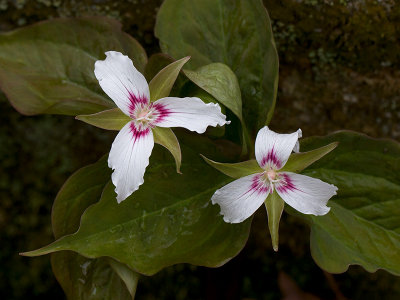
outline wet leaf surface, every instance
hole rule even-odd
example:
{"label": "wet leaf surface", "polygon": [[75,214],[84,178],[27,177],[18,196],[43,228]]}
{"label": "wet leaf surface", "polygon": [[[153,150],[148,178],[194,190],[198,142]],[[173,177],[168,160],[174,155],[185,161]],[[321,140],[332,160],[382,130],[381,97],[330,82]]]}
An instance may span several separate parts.
{"label": "wet leaf surface", "polygon": [[400,145],[392,140],[377,140],[358,133],[343,131],[324,137],[317,137],[306,139],[301,145],[303,150],[311,149],[325,145],[335,141],[340,143],[334,151],[315,163],[303,173],[333,184],[339,188],[338,194],[327,203],[332,209],[327,215],[320,217],[298,215],[311,224],[311,251],[314,259],[318,265],[329,272],[338,273],[346,271],[349,265],[356,264],[363,266],[366,270],[373,272],[379,269],[384,269],[393,274],[400,275],[400,254],[398,250],[400,245]]}

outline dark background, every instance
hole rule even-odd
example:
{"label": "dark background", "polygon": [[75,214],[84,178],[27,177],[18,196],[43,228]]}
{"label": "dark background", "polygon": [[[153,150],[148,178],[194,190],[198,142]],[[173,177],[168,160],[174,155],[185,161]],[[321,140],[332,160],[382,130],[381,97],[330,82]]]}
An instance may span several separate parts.
{"label": "dark background", "polygon": [[[394,0],[373,1],[321,0],[269,0],[264,2],[271,17],[280,59],[280,84],[276,111],[271,124],[271,128],[286,133],[302,128],[304,137],[315,135],[324,135],[340,129],[351,129],[376,137],[400,139],[400,5]],[[63,293],[51,272],[49,256],[34,258],[19,257],[18,252],[37,248],[52,241],[50,214],[55,195],[65,180],[78,168],[95,161],[108,151],[115,134],[86,125],[70,117],[46,116],[25,117],[15,111],[0,92],[0,299],[63,299]],[[169,267],[153,277],[141,277],[136,299],[279,299],[285,296],[289,299],[380,299],[400,299],[400,279],[382,270],[371,274],[356,266],[344,274],[336,275],[327,274],[317,267],[310,256],[308,227],[293,217],[284,214],[281,223],[279,253],[273,253],[268,231],[265,210],[259,210],[255,217],[249,242],[239,256],[218,270],[185,265]],[[106,15],[120,20],[125,30],[138,40],[150,55],[159,51],[158,43],[153,34],[155,18],[161,0],[102,1],[22,0],[0,0],[0,31],[6,31],[42,20],[61,16]]]}

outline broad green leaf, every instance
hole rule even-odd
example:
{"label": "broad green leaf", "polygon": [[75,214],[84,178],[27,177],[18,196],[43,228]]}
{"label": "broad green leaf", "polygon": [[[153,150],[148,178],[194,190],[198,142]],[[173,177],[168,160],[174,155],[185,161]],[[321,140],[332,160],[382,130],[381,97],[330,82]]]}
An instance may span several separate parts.
{"label": "broad green leaf", "polygon": [[270,121],[273,113],[277,91],[278,75],[278,57],[272,33],[270,21],[266,10],[261,0],[204,0],[200,1],[182,0],[165,0],[160,9],[157,18],[155,33],[160,40],[160,45],[163,52],[168,54],[175,58],[190,55],[191,59],[186,68],[193,70],[217,61],[230,67],[238,78],[242,94],[244,119],[248,122],[248,126],[253,133]]}
{"label": "broad green leaf", "polygon": [[201,155],[206,162],[211,166],[224,174],[233,178],[240,178],[251,174],[260,173],[264,171],[259,165],[256,160],[250,160],[237,163],[224,163],[216,162],[205,157],[205,156]]}
{"label": "broad green leaf", "polygon": [[[236,255],[243,247],[248,237],[251,219],[239,224],[226,224],[219,213],[220,209],[217,205],[211,205],[210,199],[215,190],[230,181],[227,177],[209,166],[198,156],[197,152],[185,146],[183,150],[184,161],[182,165],[183,174],[177,174],[173,163],[165,157],[166,153],[155,148],[151,157],[151,161],[145,176],[144,184],[131,196],[120,204],[117,203],[113,185],[109,183],[104,190],[100,201],[88,208],[82,216],[79,230],[74,234],[65,236],[46,247],[24,254],[32,256],[63,250],[72,250],[90,258],[109,256],[140,273],[150,275],[169,265],[183,262],[211,267],[220,266]],[[209,150],[212,145],[206,145]]]}
{"label": "broad green leaf", "polygon": [[171,128],[167,128],[155,127],[153,131],[154,142],[159,144],[166,148],[173,156],[175,160],[176,168],[177,173],[181,173],[180,170],[181,162],[182,158],[181,154],[181,150],[179,142]]}
{"label": "broad green leaf", "polygon": [[[86,258],[76,253],[65,251],[51,254],[51,260],[53,271],[56,277],[66,294],[67,298],[72,300],[117,299],[125,300],[131,298],[127,288],[132,281],[128,281],[127,277],[123,282],[111,266],[118,263],[105,258],[93,259]],[[53,231],[56,238],[75,232],[79,227],[80,217],[86,208],[100,199],[101,193],[111,174],[111,170],[107,166],[106,161],[106,157],[104,157],[96,163],[83,168],[79,170],[68,179],[58,194],[54,203],[52,213],[52,219]]]}
{"label": "broad green leaf", "polygon": [[287,162],[284,166],[281,171],[287,171],[291,172],[298,173],[302,171],[306,168],[326,155],[336,148],[339,145],[336,141],[325,146],[306,152],[292,153]]}
{"label": "broad green leaf", "polygon": [[59,238],[69,233],[74,232],[78,229],[81,216],[84,210],[89,206],[99,200],[103,189],[109,180],[112,171],[107,166],[107,157],[103,156],[98,162],[82,168],[73,174],[64,184],[58,193],[53,205],[52,214],[52,227],[55,238]]}
{"label": "broad green leaf", "polygon": [[150,100],[153,101],[157,100],[161,98],[168,97],[181,69],[186,62],[191,58],[189,57],[185,57],[181,59],[172,63],[165,67],[151,80],[149,84],[150,94]]}
{"label": "broad green leaf", "polygon": [[338,186],[338,194],[327,203],[332,209],[327,215],[319,217],[299,215],[310,223],[311,229],[311,252],[314,259],[319,266],[332,273],[338,273],[346,271],[349,265],[356,264],[363,266],[366,270],[373,272],[378,269],[384,269],[393,274],[400,275],[400,144],[391,140],[379,140],[370,138],[364,135],[351,132],[339,132],[328,136],[311,138],[302,141],[302,149],[308,150],[328,144],[334,141],[338,141],[340,145],[334,151],[313,164],[304,174],[318,178]]}
{"label": "broad green leaf", "polygon": [[144,50],[136,40],[121,31],[121,25],[112,19],[97,17],[87,17],[85,18],[56,19],[42,22],[9,32],[0,34],[0,88],[6,95],[13,106],[21,113],[31,115],[42,113],[71,115],[90,114],[115,107],[115,105],[102,90],[94,74],[94,64],[96,60],[105,58],[104,52],[111,50],[119,51],[130,57],[139,71],[143,71],[147,60]]}
{"label": "broad green leaf", "polygon": [[221,63],[213,63],[208,65],[201,67],[195,71],[188,70],[184,70],[184,74],[194,83],[210,94],[221,103],[228,108],[243,122],[242,109],[242,104],[240,88],[236,76],[229,67]]}
{"label": "broad green leaf", "polygon": [[284,209],[284,202],[282,198],[278,195],[276,191],[269,195],[265,201],[266,208],[268,217],[268,225],[271,237],[272,244],[274,251],[278,251],[279,241],[279,225],[282,213]]}
{"label": "broad green leaf", "polygon": [[118,108],[106,110],[98,113],[87,115],[80,115],[76,116],[76,119],[97,127],[108,130],[120,130],[132,119],[126,115]]}

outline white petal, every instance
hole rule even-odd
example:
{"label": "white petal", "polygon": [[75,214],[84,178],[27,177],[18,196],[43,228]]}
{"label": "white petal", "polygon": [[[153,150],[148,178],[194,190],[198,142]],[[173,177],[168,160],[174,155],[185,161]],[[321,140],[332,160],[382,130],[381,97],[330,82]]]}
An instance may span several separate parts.
{"label": "white petal", "polygon": [[255,147],[255,152],[256,158],[259,164],[263,168],[270,167],[277,170],[283,167],[287,161],[298,140],[299,135],[298,131],[290,134],[279,134],[272,131],[265,125],[258,133],[256,138]]}
{"label": "white petal", "polygon": [[136,128],[133,121],[131,121],[124,126],[118,134],[112,145],[108,160],[108,166],[114,170],[112,177],[112,181],[116,188],[117,198],[118,203],[124,200],[135,191],[137,190],[144,181],[143,177],[145,172],[145,170],[149,163],[149,157],[152,151],[154,144],[153,134],[150,128],[139,130]]}
{"label": "white petal", "polygon": [[127,116],[131,115],[136,104],[141,103],[148,104],[150,97],[149,88],[146,80],[144,77],[134,66],[131,59],[119,52],[109,51],[105,53],[107,57],[104,61],[96,60],[94,73],[104,91]]}
{"label": "white petal", "polygon": [[275,188],[277,192],[286,203],[303,214],[323,215],[329,212],[330,208],[325,205],[332,196],[336,195],[337,187],[331,184],[329,184],[318,179],[303,175],[287,172],[282,172],[278,174],[284,178],[275,184]]}
{"label": "white petal", "polygon": [[154,106],[159,112],[159,117],[155,123],[156,126],[165,127],[183,127],[189,130],[198,132],[199,133],[204,133],[208,126],[215,126],[219,125],[222,126],[231,122],[226,120],[226,116],[221,113],[221,109],[219,105],[214,103],[204,103],[201,99],[194,97],[179,98],[171,97],[165,97],[154,102]]}
{"label": "white petal", "polygon": [[260,180],[262,173],[259,173],[246,176],[236,180],[223,187],[215,192],[211,199],[213,204],[219,204],[221,208],[221,213],[224,217],[224,222],[235,223],[240,223],[252,215],[264,202],[270,191],[270,187],[265,184],[265,182]]}
{"label": "white petal", "polygon": [[[298,153],[300,150],[300,145],[299,141],[297,141],[294,147],[293,152]],[[298,135],[298,139],[300,139],[302,137],[302,133],[301,129],[298,129],[297,131]]]}

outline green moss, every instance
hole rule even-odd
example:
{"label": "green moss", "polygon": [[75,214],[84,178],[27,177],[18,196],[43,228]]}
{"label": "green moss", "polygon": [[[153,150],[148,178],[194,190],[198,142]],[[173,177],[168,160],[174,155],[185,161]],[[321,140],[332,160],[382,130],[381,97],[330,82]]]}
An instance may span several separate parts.
{"label": "green moss", "polygon": [[389,67],[398,68],[400,64],[400,45],[398,41],[398,28],[400,28],[400,11],[393,1],[377,1],[373,0],[355,1],[334,0],[330,1],[320,0],[284,0],[282,1],[264,1],[274,23],[274,31],[282,64],[295,62],[304,59],[313,65],[322,65],[335,63],[362,71],[374,70]]}

